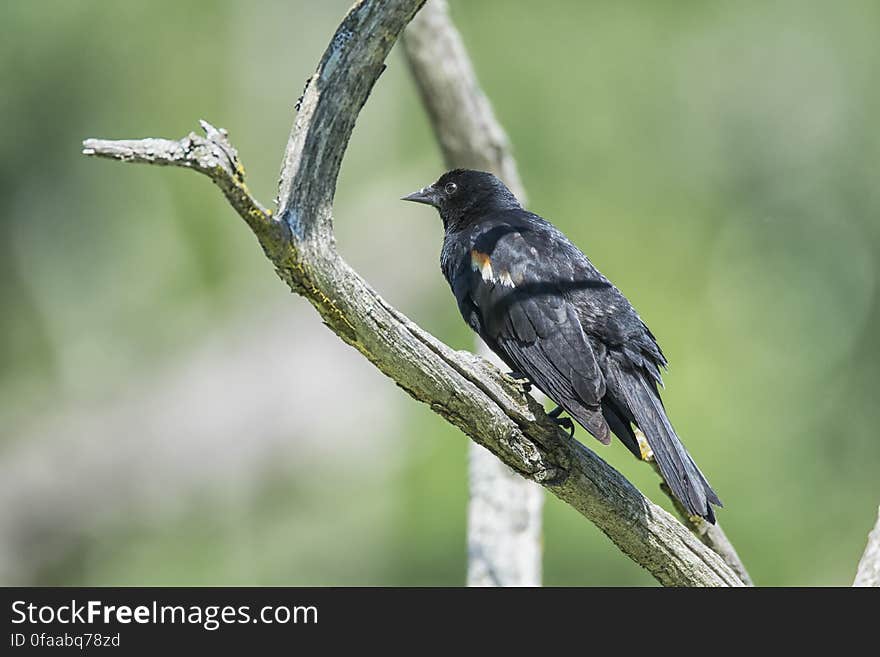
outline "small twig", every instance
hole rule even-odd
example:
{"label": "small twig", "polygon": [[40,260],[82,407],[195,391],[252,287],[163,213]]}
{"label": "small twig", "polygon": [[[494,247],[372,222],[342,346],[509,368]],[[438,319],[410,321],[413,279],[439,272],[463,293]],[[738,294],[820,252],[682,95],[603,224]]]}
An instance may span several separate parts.
{"label": "small twig", "polygon": [[866,547],[858,565],[857,572],[853,585],[856,587],[880,587],[880,509],[878,509],[878,519],[873,529],[869,534]]}
{"label": "small twig", "polygon": [[[448,167],[471,167],[493,172],[505,181],[521,202],[525,203],[525,194],[507,136],[496,118],[489,102],[480,87],[463,42],[449,15],[447,2],[443,0],[430,0],[404,33],[402,40],[410,69],[430,118],[432,126]],[[731,543],[718,525],[713,526],[699,518],[689,518],[673,496],[676,508],[684,521],[705,544],[717,552],[746,583],[752,584],[748,574]],[[648,460],[657,468],[651,457],[644,458],[650,451],[645,441],[642,460]]]}
{"label": "small twig", "polygon": [[715,525],[708,523],[701,517],[689,514],[686,509],[674,495],[668,485],[663,481],[662,474],[644,435],[640,430],[636,428],[635,433],[640,449],[642,461],[651,465],[656,474],[661,478],[660,488],[672,502],[677,513],[682,520],[702,542],[716,552],[747,586],[754,586],[753,582],[745,566],[728,537],[717,521]]}
{"label": "small twig", "polygon": [[245,171],[238,157],[237,151],[229,141],[227,131],[216,128],[205,120],[200,120],[200,125],[205,133],[205,137],[192,133],[177,141],[165,139],[150,138],[134,140],[85,139],[82,154],[126,162],[189,168],[208,176],[221,190],[228,201],[257,235],[276,240],[282,239],[286,228],[273,218],[271,211],[263,207],[251,194],[245,182]]}
{"label": "small twig", "polygon": [[190,137],[175,143],[164,140],[124,141],[112,147],[100,140],[86,140],[86,153],[124,160],[188,167],[209,175],[256,234],[280,277],[314,306],[330,329],[361,353],[414,398],[426,404],[520,474],[540,483],[597,525],[632,559],[650,571],[662,584],[676,586],[742,586],[741,580],[723,561],[666,512],[649,501],[608,464],[557,428],[536,401],[526,396],[483,359],[450,349],[388,304],[335,252],[332,230],[332,205],[339,167],[356,118],[367,97],[396,38],[422,4],[422,0],[360,0],[342,21],[308,86],[284,157],[276,221],[247,192],[227,149],[207,150],[213,157],[203,161],[177,150],[179,144],[205,145]]}
{"label": "small twig", "polygon": [[[429,0],[403,33],[402,41],[407,60],[449,169],[471,167],[495,172],[524,203],[525,194],[507,138],[479,84],[463,42],[449,15],[446,0]],[[493,455],[476,444],[472,444],[469,453],[469,491],[467,537],[468,557],[467,582],[469,586],[540,586],[542,571],[542,523],[543,491],[531,481],[521,478]],[[502,366],[500,360],[477,338],[477,352]]]}

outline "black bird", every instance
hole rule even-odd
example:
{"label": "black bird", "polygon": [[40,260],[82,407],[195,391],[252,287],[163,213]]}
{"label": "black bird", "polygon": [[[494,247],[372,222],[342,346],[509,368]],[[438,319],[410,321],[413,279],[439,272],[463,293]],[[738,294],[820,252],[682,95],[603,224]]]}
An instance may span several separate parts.
{"label": "black bird", "polygon": [[611,431],[639,458],[641,452],[632,425],[642,430],[668,486],[690,513],[715,523],[712,505],[723,505],[680,441],[668,419],[657,388],[667,362],[655,338],[629,302],[565,235],[543,218],[524,209],[511,191],[495,176],[486,172],[458,169],[445,173],[437,182],[403,198],[437,207],[445,229],[440,266],[450,285],[464,320],[513,371],[512,376],[527,379],[562,408],[551,413],[562,426],[572,421],[557,416],[563,409],[603,444],[609,444]]}

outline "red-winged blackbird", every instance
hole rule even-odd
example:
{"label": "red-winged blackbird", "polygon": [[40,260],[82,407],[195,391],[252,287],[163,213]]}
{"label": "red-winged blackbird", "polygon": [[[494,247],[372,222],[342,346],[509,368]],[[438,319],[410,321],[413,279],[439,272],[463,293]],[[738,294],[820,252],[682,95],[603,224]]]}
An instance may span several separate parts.
{"label": "red-winged blackbird", "polygon": [[[491,173],[459,169],[445,173],[437,182],[403,198],[438,208],[445,230],[440,264],[466,322],[513,371],[513,376],[525,377],[601,442],[608,445],[611,431],[638,457],[641,453],[632,425],[642,430],[668,486],[690,513],[715,523],[712,504],[721,506],[721,502],[680,441],[666,415],[657,387],[667,362],[653,335],[621,292],[608,281],[567,237],[543,218],[522,208],[514,195]],[[564,425],[558,409],[550,414]]]}

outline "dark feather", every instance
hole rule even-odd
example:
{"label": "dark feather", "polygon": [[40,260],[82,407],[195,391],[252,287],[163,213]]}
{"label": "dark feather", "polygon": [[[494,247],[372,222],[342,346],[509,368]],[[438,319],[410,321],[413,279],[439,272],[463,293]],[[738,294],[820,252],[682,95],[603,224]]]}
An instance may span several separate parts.
{"label": "dark feather", "polygon": [[513,370],[521,373],[601,442],[609,443],[612,430],[634,455],[641,455],[632,425],[643,431],[667,484],[688,511],[714,522],[713,504],[722,504],[671,427],[658,392],[666,360],[655,338],[628,301],[561,232],[544,219],[521,208],[515,197],[491,174],[457,169],[444,175],[437,183],[419,192],[418,200],[428,199],[439,208],[446,232],[440,264],[466,321]]}
{"label": "dark feather", "polygon": [[609,395],[624,402],[633,414],[636,423],[644,434],[662,474],[673,493],[684,505],[690,514],[702,516],[713,524],[715,519],[711,504],[723,506],[720,500],[692,459],[684,446],[678,438],[667,416],[656,390],[641,372],[626,369],[610,358],[605,369]]}

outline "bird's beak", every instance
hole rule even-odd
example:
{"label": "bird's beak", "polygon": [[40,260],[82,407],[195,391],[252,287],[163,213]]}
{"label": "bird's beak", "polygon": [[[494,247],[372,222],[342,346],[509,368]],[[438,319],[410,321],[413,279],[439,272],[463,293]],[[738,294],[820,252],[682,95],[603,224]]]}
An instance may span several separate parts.
{"label": "bird's beak", "polygon": [[410,201],[430,205],[436,207],[438,206],[438,196],[436,191],[433,186],[427,186],[415,192],[401,198],[401,200]]}

